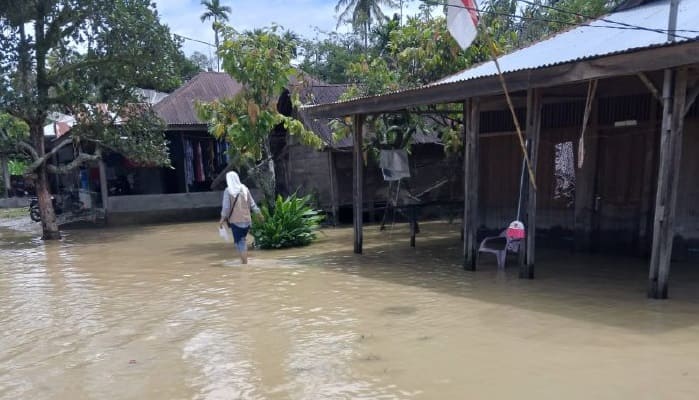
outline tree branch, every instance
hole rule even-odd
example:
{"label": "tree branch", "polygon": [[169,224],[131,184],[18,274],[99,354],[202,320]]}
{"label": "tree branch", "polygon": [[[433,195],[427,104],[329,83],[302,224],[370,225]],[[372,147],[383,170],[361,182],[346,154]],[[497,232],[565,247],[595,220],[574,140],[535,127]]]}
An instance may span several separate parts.
{"label": "tree branch", "polygon": [[32,145],[24,141],[20,140],[17,144],[17,146],[21,149],[22,149],[31,155],[31,157],[35,160],[39,158],[38,154]]}
{"label": "tree branch", "polygon": [[69,140],[65,140],[58,145],[53,148],[47,153],[46,153],[41,157],[35,159],[33,163],[28,166],[26,170],[28,172],[32,172],[38,168],[64,147],[68,145],[73,143],[73,139],[71,137]]}
{"label": "tree branch", "polygon": [[67,65],[62,68],[56,69],[54,73],[49,73],[48,78],[50,82],[56,83],[59,79],[64,77],[70,73],[84,68],[108,64],[112,65],[116,64],[129,65],[133,65],[137,64],[127,58],[121,57],[110,56],[97,59],[88,59]]}
{"label": "tree branch", "polygon": [[84,153],[80,153],[73,161],[63,166],[59,166],[47,165],[48,171],[55,174],[66,174],[77,168],[84,163],[91,161],[99,161],[102,157],[101,153],[101,149],[98,147],[93,155]]}

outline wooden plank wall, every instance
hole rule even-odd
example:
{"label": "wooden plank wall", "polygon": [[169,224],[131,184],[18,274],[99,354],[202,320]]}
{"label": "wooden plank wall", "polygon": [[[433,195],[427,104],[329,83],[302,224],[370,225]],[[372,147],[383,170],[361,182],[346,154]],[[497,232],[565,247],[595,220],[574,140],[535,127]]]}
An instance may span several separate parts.
{"label": "wooden plank wall", "polygon": [[[651,122],[654,103],[643,94],[634,107],[630,105],[634,97],[600,98],[600,131],[587,133],[602,138],[601,145],[609,147],[600,151],[599,166],[616,164],[616,168],[605,168],[602,179],[597,182],[597,190],[606,193],[609,202],[619,204],[649,200],[654,203],[655,187],[649,193],[651,198],[647,199],[644,175],[655,177],[656,171],[646,171],[634,163],[619,162],[619,157],[641,157],[655,140],[656,130]],[[498,133],[492,131],[480,138],[480,167],[479,208],[481,229],[496,231],[502,229],[516,217],[522,156],[514,133]],[[556,181],[554,174],[555,144],[572,141],[577,160],[580,126],[562,126],[560,115],[545,108],[542,132],[538,165],[538,229],[570,232],[574,231],[574,205],[564,199],[555,199],[554,194]],[[699,112],[694,112],[688,117],[685,128],[682,170],[677,215],[677,234],[691,243],[699,240],[699,158],[692,156],[699,153]],[[446,160],[442,146],[431,144],[415,145],[410,158],[413,175],[409,182],[413,192],[418,192],[446,176],[454,178],[426,199],[430,201],[458,202],[463,200],[462,177],[462,161],[456,159]],[[289,189],[300,188],[300,193],[315,195],[323,209],[331,210],[330,180],[327,154],[293,143],[289,149],[288,178]],[[335,151],[333,158],[339,205],[345,207],[352,204],[352,153]],[[364,200],[367,211],[373,204],[386,201],[386,185],[375,161],[370,159],[364,175]],[[637,221],[620,220],[614,223],[613,218],[606,222],[608,229],[634,230],[642,226],[641,218],[648,218],[646,214],[640,213]],[[638,119],[637,127],[613,128],[614,120]],[[564,112],[579,117],[578,106],[564,106]],[[622,135],[631,136],[634,140],[621,140]]]}

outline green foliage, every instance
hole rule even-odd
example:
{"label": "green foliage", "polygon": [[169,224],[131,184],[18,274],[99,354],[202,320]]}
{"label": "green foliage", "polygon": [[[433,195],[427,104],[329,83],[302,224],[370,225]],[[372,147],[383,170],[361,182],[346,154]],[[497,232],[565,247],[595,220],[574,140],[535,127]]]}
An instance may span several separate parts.
{"label": "green foliage", "polygon": [[[505,53],[530,42],[567,28],[572,24],[584,22],[584,18],[575,14],[597,16],[615,6],[620,1],[592,0],[535,0],[536,4],[523,7],[517,0],[492,0],[480,2],[484,11],[481,15],[480,32],[473,44],[463,51],[448,33],[445,17],[433,17],[430,6],[438,2],[424,1],[419,15],[408,18],[405,24],[401,26],[396,19],[384,21],[373,29],[372,47],[345,66],[347,81],[352,84],[343,96],[344,100],[364,96],[371,96],[426,85],[491,58],[492,54],[488,47],[491,40],[498,54]],[[373,135],[367,135],[365,141],[365,153],[372,154],[383,148],[410,148],[410,137],[419,130],[437,132],[447,152],[459,151],[461,147],[460,107],[452,105],[435,105],[423,108],[419,111],[440,111],[433,115],[417,118],[405,115],[380,115],[368,116],[366,123]],[[335,137],[345,137],[351,130],[351,120],[337,120],[332,123]],[[573,14],[556,10],[550,7],[572,11]],[[522,19],[514,17],[520,13],[528,18]]]}
{"label": "green foliage", "polygon": [[[138,87],[169,91],[181,84],[180,75],[186,72],[181,66],[184,57],[179,48],[180,42],[173,39],[167,27],[160,23],[156,10],[149,0],[73,0],[43,1],[31,2],[9,2],[0,14],[0,23],[2,27],[0,61],[4,79],[0,81],[0,112],[6,112],[24,121],[30,128],[33,144],[43,135],[42,126],[46,123],[51,112],[69,113],[79,118],[71,136],[74,141],[90,141],[105,145],[131,158],[145,160],[156,165],[167,165],[168,158],[161,122],[144,106],[142,111],[133,106],[141,101],[133,90]],[[35,169],[46,163],[40,148],[27,152],[33,159]],[[126,121],[120,128],[111,124],[117,116]],[[25,32],[25,25],[33,25],[31,34]]]}
{"label": "green foliage", "polygon": [[398,4],[393,0],[338,0],[334,11],[340,12],[338,19],[338,26],[344,23],[349,23],[355,31],[363,37],[365,43],[365,47],[368,47],[369,33],[370,35],[372,24],[376,21],[381,21],[386,19],[381,7],[395,8]]}
{"label": "green foliage", "polygon": [[8,168],[11,176],[12,175],[22,175],[25,173],[27,166],[28,168],[28,163],[24,160],[18,160],[14,159],[8,161]]}
{"label": "green foliage", "polygon": [[520,11],[526,19],[522,19],[517,28],[519,38],[518,45],[522,46],[569,28],[573,24],[581,24],[592,18],[605,14],[624,1],[622,0],[540,0],[534,5],[527,5]]}
{"label": "green foliage", "polygon": [[346,74],[347,69],[350,64],[358,61],[365,53],[365,48],[359,40],[357,36],[353,34],[341,34],[332,32],[322,37],[320,32],[313,40],[302,40],[299,44],[299,57],[301,61],[299,65],[299,69],[327,83],[344,83],[348,82],[348,78]]}
{"label": "green foliage", "polygon": [[[301,142],[314,147],[321,147],[322,140],[312,132],[306,129],[302,123],[293,117],[281,114],[277,108],[277,102],[282,94],[289,86],[290,78],[296,71],[290,65],[295,44],[277,34],[278,26],[251,32],[239,33],[230,28],[223,28],[224,39],[219,52],[223,60],[223,69],[245,87],[234,98],[197,104],[198,116],[209,124],[209,132],[218,139],[225,139],[232,147],[232,156],[244,166],[262,160],[268,160],[272,157],[269,142],[269,136],[276,127],[282,126],[292,135],[298,137]],[[293,105],[299,105],[298,93],[291,93]]]}
{"label": "green foliage", "polygon": [[26,141],[29,135],[29,127],[25,122],[8,114],[0,112],[0,154],[13,155],[17,155],[19,152],[18,143],[21,141]]}
{"label": "green foliage", "polygon": [[310,206],[310,196],[300,197],[292,195],[284,199],[278,195],[272,209],[266,205],[260,208],[265,221],[252,224],[251,233],[255,240],[256,245],[263,249],[276,249],[309,245],[316,237],[316,232],[323,217],[319,212]]}
{"label": "green foliage", "polygon": [[[204,7],[206,11],[200,16],[200,20],[204,22],[208,20],[213,20],[212,27],[215,38],[215,47],[218,52],[219,46],[219,37],[221,29],[221,23],[229,20],[228,16],[232,11],[230,7],[221,5],[219,0],[202,0],[201,3]],[[220,63],[218,54],[217,53],[216,64],[216,70],[218,71]]]}
{"label": "green foliage", "polygon": [[203,53],[195,51],[187,58],[194,64],[198,67],[198,71],[203,71],[214,70],[216,69],[215,60],[214,60]]}

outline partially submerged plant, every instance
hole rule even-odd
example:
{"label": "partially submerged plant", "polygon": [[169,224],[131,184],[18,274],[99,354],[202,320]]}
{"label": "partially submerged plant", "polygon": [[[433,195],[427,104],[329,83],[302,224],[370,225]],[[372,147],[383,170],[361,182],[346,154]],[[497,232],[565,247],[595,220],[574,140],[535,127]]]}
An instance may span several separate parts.
{"label": "partially submerged plant", "polygon": [[260,208],[265,221],[252,224],[251,233],[255,240],[256,246],[265,249],[274,249],[304,246],[309,245],[316,237],[316,232],[323,217],[318,210],[312,208],[310,202],[310,196],[299,197],[293,194],[284,199],[280,196],[269,206],[265,205]]}

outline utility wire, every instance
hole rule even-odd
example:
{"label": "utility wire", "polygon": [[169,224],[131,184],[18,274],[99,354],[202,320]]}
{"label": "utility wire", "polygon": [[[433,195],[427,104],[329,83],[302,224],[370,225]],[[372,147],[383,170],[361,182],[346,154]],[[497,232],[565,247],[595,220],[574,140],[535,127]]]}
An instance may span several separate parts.
{"label": "utility wire", "polygon": [[[465,9],[471,11],[475,11],[479,13],[525,20],[553,23],[575,27],[586,26],[584,27],[610,29],[627,30],[650,31],[658,33],[667,34],[674,37],[689,40],[695,40],[696,38],[680,35],[671,32],[667,30],[644,27],[630,24],[620,25],[591,25],[587,23],[582,24],[571,22],[537,17],[533,17],[489,10],[482,9],[474,7],[470,7],[455,5],[451,5],[446,3],[429,0],[423,0],[425,4],[437,6],[442,6]],[[558,9],[559,11],[564,12],[566,11]],[[515,0],[519,2],[524,0]],[[576,14],[571,12],[567,12],[571,14]],[[596,19],[592,17],[588,17],[591,19]],[[606,22],[610,23],[608,19]]]}
{"label": "utility wire", "polygon": [[176,34],[172,34],[176,37],[182,38],[183,39],[192,41],[204,44],[212,47],[216,47],[215,45],[201,40],[191,38],[183,35],[178,34],[174,33]]}
{"label": "utility wire", "polygon": [[[552,6],[537,3],[527,0],[517,0],[515,1],[536,7],[540,7],[546,9],[580,17],[590,20],[597,20],[630,28],[635,29],[648,31],[665,34],[669,33],[671,30],[656,28],[650,28],[612,20],[605,18],[598,18],[588,15]],[[680,38],[691,39],[691,38],[678,35],[673,35]],[[699,32],[699,31],[681,30],[683,32]],[[672,32],[677,32],[680,30],[674,30]]]}

